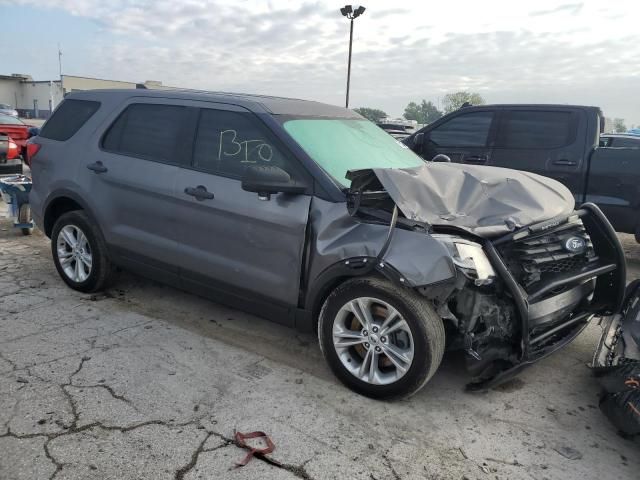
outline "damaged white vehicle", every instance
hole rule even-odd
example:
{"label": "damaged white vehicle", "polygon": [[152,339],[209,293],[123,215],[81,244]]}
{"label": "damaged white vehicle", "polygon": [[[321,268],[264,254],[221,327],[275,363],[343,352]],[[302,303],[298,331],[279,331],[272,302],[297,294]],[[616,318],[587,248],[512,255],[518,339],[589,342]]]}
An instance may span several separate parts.
{"label": "damaged white vehicle", "polygon": [[574,211],[574,197],[561,183],[533,174],[497,168],[426,162],[374,125],[348,109],[307,101],[250,95],[179,91],[115,90],[70,93],[44,126],[39,136],[31,140],[33,185],[30,200],[35,223],[52,239],[52,255],[60,276],[72,288],[86,292],[105,288],[115,265],[301,329],[317,331],[324,356],[337,377],[358,393],[378,398],[407,396],[419,390],[437,370],[446,347],[463,351],[473,376],[470,388],[484,388],[504,380],[573,340],[594,317],[617,314],[624,298],[625,260],[614,230],[598,208],[589,203]]}

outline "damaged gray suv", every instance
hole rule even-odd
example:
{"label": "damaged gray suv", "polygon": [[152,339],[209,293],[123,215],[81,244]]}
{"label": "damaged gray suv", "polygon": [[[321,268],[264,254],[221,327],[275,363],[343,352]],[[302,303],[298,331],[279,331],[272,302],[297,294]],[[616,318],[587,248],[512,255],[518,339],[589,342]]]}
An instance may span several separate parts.
{"label": "damaged gray suv", "polygon": [[621,246],[610,224],[596,206],[587,203],[575,211],[573,195],[558,182],[532,174],[504,169],[424,161],[379,128],[351,111],[314,102],[271,97],[183,91],[75,91],[67,97],[33,140],[31,206],[37,225],[50,237],[55,266],[67,286],[86,293],[104,289],[117,266],[306,331],[317,331],[322,352],[335,375],[356,392],[376,398],[404,397],[417,391],[436,373],[446,347],[463,351],[473,376],[470,388],[481,389],[505,380],[573,340],[593,318],[618,313],[624,294],[625,264]]}

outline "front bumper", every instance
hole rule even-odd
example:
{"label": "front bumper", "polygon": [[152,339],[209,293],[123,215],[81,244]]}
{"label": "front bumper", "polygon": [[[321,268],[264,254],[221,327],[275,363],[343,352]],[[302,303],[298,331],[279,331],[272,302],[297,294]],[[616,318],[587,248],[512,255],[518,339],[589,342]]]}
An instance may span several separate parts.
{"label": "front bumper", "polygon": [[[490,377],[468,385],[469,390],[480,390],[492,387],[511,378],[528,366],[544,358],[563,347],[576,338],[594,317],[612,315],[620,311],[623,302],[626,277],[626,267],[623,249],[613,228],[599,208],[592,204],[585,204],[575,214],[582,219],[600,259],[597,263],[576,274],[560,276],[534,292],[527,293],[518,283],[507,267],[496,247],[501,244],[512,240],[515,235],[538,232],[569,219],[556,219],[527,227],[492,241],[486,241],[483,248],[494,269],[502,279],[516,306],[520,322],[519,328],[520,338],[516,360],[508,367]],[[553,295],[557,291],[562,293]]]}

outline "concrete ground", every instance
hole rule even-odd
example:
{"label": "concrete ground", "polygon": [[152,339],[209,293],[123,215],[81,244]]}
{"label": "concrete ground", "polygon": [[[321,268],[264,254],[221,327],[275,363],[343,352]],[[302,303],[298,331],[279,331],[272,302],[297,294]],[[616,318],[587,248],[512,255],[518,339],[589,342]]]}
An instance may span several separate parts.
{"label": "concrete ground", "polygon": [[[621,439],[597,408],[598,389],[587,368],[600,328],[593,324],[569,347],[534,366],[506,385],[479,395],[463,391],[468,378],[460,357],[448,355],[431,383],[411,399],[392,403],[371,400],[354,394],[336,381],[322,360],[315,338],[152,282],[122,273],[112,289],[101,295],[84,295],[66,288],[53,267],[48,240],[39,233],[24,238],[6,219],[0,219],[0,479],[192,479],[529,479],[637,479],[640,467],[639,442]],[[242,468],[233,467],[247,453],[231,443],[235,431],[263,430],[269,434],[277,447],[268,461],[257,459]],[[640,276],[640,245],[624,235],[632,279]]]}

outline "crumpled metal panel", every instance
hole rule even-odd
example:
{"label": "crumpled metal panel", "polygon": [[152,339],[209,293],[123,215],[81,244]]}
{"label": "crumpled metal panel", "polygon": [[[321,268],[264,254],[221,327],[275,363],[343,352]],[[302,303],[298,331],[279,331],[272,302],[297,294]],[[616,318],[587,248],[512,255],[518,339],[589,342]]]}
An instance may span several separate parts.
{"label": "crumpled metal panel", "polygon": [[[310,285],[326,269],[344,260],[356,257],[377,257],[386,239],[389,229],[388,225],[366,223],[349,215],[346,203],[332,203],[313,197],[310,213],[311,231],[310,266],[309,275]],[[384,263],[393,267],[404,277],[408,286],[422,286],[446,280],[455,277],[455,269],[447,248],[431,236],[423,232],[415,232],[396,228],[390,245],[384,257]]]}
{"label": "crumpled metal panel", "polygon": [[419,167],[402,169],[372,169],[380,182],[401,211],[407,218],[435,225],[459,227],[480,236],[489,237],[507,233],[521,227],[553,218],[568,215],[574,210],[575,199],[567,188],[555,180],[531,173],[496,167],[465,165],[450,163],[430,163]]}

